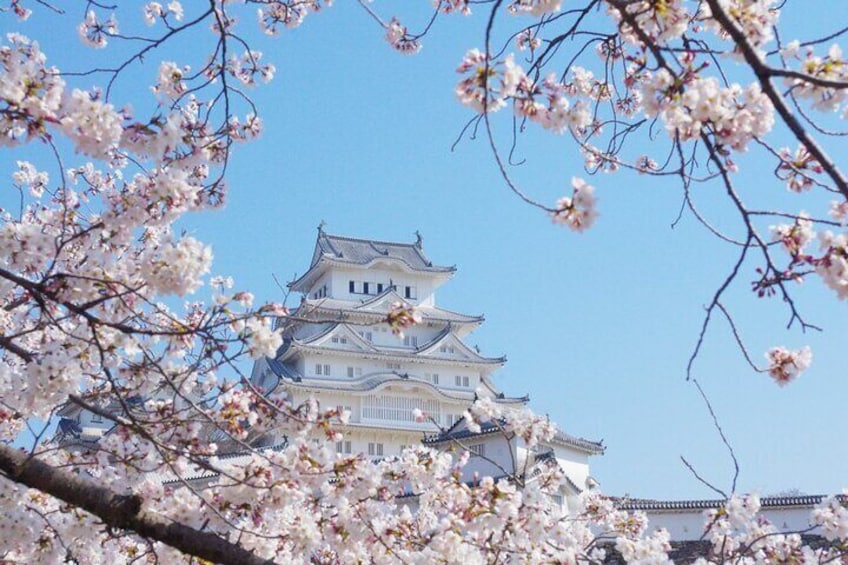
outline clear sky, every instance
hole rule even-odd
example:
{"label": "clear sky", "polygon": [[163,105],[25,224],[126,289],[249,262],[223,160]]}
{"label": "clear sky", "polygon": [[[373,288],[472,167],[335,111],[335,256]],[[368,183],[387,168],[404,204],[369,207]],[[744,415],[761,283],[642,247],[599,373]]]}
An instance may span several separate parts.
{"label": "clear sky", "polygon": [[[471,114],[454,100],[455,69],[466,49],[481,45],[484,21],[457,16],[439,21],[420,54],[408,58],[391,51],[378,28],[354,2],[341,2],[276,39],[257,38],[257,46],[279,69],[274,81],[251,92],[267,127],[261,139],[237,149],[229,170],[230,200],[224,211],[190,217],[181,225],[214,247],[216,273],[235,276],[238,288],[251,289],[261,300],[281,299],[272,274],[286,282],[309,265],[318,223],[324,219],[328,233],[411,242],[419,229],[428,255],[438,264],[457,264],[457,276],[440,290],[437,302],[450,309],[486,316],[487,322],[468,339],[490,355],[506,354],[510,360],[494,380],[510,395],[529,393],[533,410],[548,414],[569,433],[605,442],[607,453],[593,460],[592,472],[607,493],[660,498],[712,497],[679,460],[684,455],[704,477],[727,489],[733,467],[695,387],[685,381],[685,367],[702,323],[703,309],[736,257],[687,215],[673,230],[682,194],[677,184],[623,173],[594,177],[601,215],[594,229],[579,235],[552,224],[542,213],[520,203],[505,187],[483,138],[450,148]],[[837,492],[848,483],[845,346],[848,328],[845,305],[815,279],[797,289],[801,309],[826,332],[812,335],[783,330],[789,315],[778,300],[757,299],[747,288],[757,265],[749,262],[727,300],[757,362],[770,345],[814,346],[813,368],[784,390],[747,367],[722,320],[712,328],[694,371],[711,400],[741,465],[740,490],[768,494],[795,488],[808,493]],[[517,156],[528,161],[513,171],[524,188],[549,205],[568,191],[571,175],[586,175],[572,141],[532,129],[522,140]],[[4,17],[2,25],[40,40],[50,60],[66,70],[80,70],[115,55],[82,49],[74,31],[78,18],[56,19],[37,9],[31,21],[18,25]],[[754,199],[773,193],[780,203],[793,202],[768,175],[769,167],[752,154],[738,178]],[[136,101],[154,79],[161,56],[155,53],[123,79],[114,99]],[[717,186],[701,188],[696,197],[719,224],[735,229],[727,208],[713,202]],[[0,162],[5,175],[26,152],[7,151]],[[376,2],[377,10],[407,9],[406,3]],[[827,25],[823,17],[804,26]],[[192,54],[196,43],[181,46]]]}

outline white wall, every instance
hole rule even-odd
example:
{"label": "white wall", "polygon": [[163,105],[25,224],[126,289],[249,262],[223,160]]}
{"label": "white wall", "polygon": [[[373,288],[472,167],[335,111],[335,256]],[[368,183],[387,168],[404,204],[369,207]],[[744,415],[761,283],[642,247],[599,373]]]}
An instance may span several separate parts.
{"label": "white wall", "polygon": [[[435,281],[433,275],[422,275],[405,272],[397,268],[383,265],[366,270],[337,267],[332,269],[328,274],[331,279],[329,283],[319,280],[310,290],[308,295],[312,297],[314,293],[326,283],[331,291],[330,296],[336,299],[358,301],[367,300],[377,294],[377,285],[382,283],[384,291],[392,284],[396,287],[398,295],[405,297],[405,287],[410,286],[413,290],[413,297],[408,300],[414,304],[426,306],[435,306],[435,291],[440,282]],[[362,293],[362,282],[369,282],[369,295]],[[356,292],[350,294],[349,285],[350,280],[355,281]]]}
{"label": "white wall", "polygon": [[[649,521],[649,530],[653,531],[660,528],[668,530],[672,540],[695,540],[700,538],[703,533],[706,522],[704,510],[689,510],[687,511],[646,511]],[[796,507],[772,508],[763,509],[760,514],[768,520],[781,531],[788,532],[804,530],[810,527],[810,514],[813,508],[812,506],[800,506]]]}

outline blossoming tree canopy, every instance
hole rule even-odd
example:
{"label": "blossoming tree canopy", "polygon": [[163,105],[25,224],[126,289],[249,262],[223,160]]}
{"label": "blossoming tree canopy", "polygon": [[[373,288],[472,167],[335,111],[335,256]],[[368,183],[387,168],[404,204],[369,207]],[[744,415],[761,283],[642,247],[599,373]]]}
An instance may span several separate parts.
{"label": "blossoming tree canopy", "polygon": [[[274,78],[275,66],[253,47],[248,25],[274,36],[305,23],[332,2],[255,0],[131,5],[81,4],[77,15],[45,2],[8,1],[4,18],[57,17],[91,49],[116,49],[109,67],[58,69],[50,61],[50,46],[11,32],[0,46],[0,124],[2,145],[40,157],[19,161],[9,174],[20,201],[3,211],[0,235],[0,350],[0,508],[0,556],[9,561],[102,563],[199,558],[225,562],[552,562],[603,559],[607,539],[630,561],[664,561],[669,546],[667,534],[647,534],[643,518],[618,511],[609,499],[586,494],[583,513],[567,521],[551,509],[548,496],[566,479],[554,466],[529,479],[518,474],[469,486],[458,479],[463,458],[418,447],[376,465],[358,456],[338,457],[318,436],[337,442],[345,413],[310,402],[296,407],[253,386],[240,374],[239,358],[274,355],[289,311],[281,304],[254,305],[253,295],[224,278],[209,278],[213,255],[206,244],[174,227],[188,213],[221,206],[227,197],[226,174],[230,150],[257,137],[263,125],[246,89]],[[721,296],[748,260],[760,264],[754,292],[781,296],[793,323],[811,329],[792,299],[792,284],[817,275],[841,300],[848,296],[848,246],[845,231],[848,184],[831,148],[844,130],[846,66],[839,43],[845,30],[797,40],[780,35],[780,3],[768,0],[587,0],[571,3],[554,0],[491,1],[435,0],[417,33],[379,2],[359,2],[393,49],[413,55],[438,19],[485,12],[480,40],[458,64],[457,99],[473,113],[471,128],[484,128],[508,188],[556,222],[582,232],[599,220],[596,183],[575,176],[552,207],[541,203],[514,180],[494,135],[509,110],[519,132],[537,126],[572,139],[588,170],[679,177],[687,210],[738,254],[738,263],[710,302],[703,330],[715,313],[725,314],[738,335]],[[840,557],[840,545],[814,550],[756,519],[757,500],[734,498],[708,524],[716,561],[751,555],[825,561]],[[805,200],[786,210],[750,208],[734,177],[754,151],[773,161],[775,181],[767,190],[788,190]],[[59,414],[70,406],[111,422],[113,431],[84,449],[60,449],[46,439]],[[524,411],[499,413],[478,405],[465,416],[471,423],[500,422],[500,433],[533,439],[554,433],[546,421]],[[700,212],[692,191],[700,183],[713,183],[736,210],[742,235],[721,232]],[[797,377],[811,362],[809,349],[770,349],[765,370],[781,385]],[[838,499],[828,499],[812,516],[830,541],[846,540],[848,514]],[[134,70],[150,59],[160,61],[147,98],[119,99]],[[258,449],[252,440],[270,428],[288,431],[287,445]],[[401,306],[384,320],[398,336],[418,318]],[[187,60],[174,42],[191,33],[204,47],[198,60]],[[202,284],[212,290],[208,303],[196,298]],[[630,142],[650,135],[651,144]],[[11,446],[26,439],[26,451]]]}

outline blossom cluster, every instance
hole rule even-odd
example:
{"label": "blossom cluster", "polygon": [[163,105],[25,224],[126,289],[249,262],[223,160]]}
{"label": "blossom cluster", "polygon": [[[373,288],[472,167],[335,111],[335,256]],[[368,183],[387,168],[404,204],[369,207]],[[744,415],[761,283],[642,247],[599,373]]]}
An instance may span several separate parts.
{"label": "blossom cluster", "polygon": [[650,117],[660,117],[671,137],[679,136],[681,140],[698,140],[703,133],[708,132],[715,136],[717,144],[739,151],[744,151],[751,140],[765,136],[772,128],[775,122],[773,105],[756,82],[744,88],[736,83],[725,87],[714,77],[703,77],[691,70],[681,77],[676,77],[666,70],[662,69],[645,79],[641,86],[645,116]]}
{"label": "blossom cluster", "polygon": [[[777,8],[775,0],[719,0],[718,4],[721,9],[733,22],[745,36],[750,45],[754,48],[759,49],[774,38],[773,30],[778,21],[780,12]],[[714,17],[709,4],[701,2],[697,20],[706,22],[708,28],[725,40],[729,37],[727,32],[721,24]]]}
{"label": "blossom cluster", "polygon": [[812,361],[812,353],[809,347],[805,347],[798,350],[789,350],[783,347],[775,347],[766,352],[766,358],[769,364],[767,371],[769,375],[774,379],[779,386],[784,386],[795,379],[804,371],[809,368]]}
{"label": "blossom cluster", "polygon": [[422,318],[421,312],[412,306],[402,302],[398,301],[392,304],[390,309],[386,316],[385,322],[390,328],[393,334],[403,340],[405,329],[421,322]]}
{"label": "blossom cluster", "polygon": [[[825,55],[816,55],[813,47],[808,47],[803,58],[799,55],[800,43],[792,42],[784,51],[784,56],[798,61],[800,73],[811,78],[797,77],[786,78],[785,83],[791,88],[792,94],[800,99],[809,100],[813,108],[823,112],[837,112],[842,108],[847,96],[846,88],[837,86],[848,82],[848,60],[844,57],[841,47],[837,44],[832,44]],[[848,108],[844,108],[843,117],[848,116]]]}
{"label": "blossom cluster", "polygon": [[257,14],[260,26],[263,32],[268,35],[275,35],[279,34],[281,26],[289,29],[298,28],[309,14],[321,11],[324,7],[332,5],[332,0],[312,0],[308,1],[298,0],[273,0],[262,3],[262,8],[257,9]]}
{"label": "blossom cluster", "polygon": [[580,232],[584,231],[592,226],[598,215],[595,205],[594,188],[582,179],[574,176],[571,181],[573,191],[571,196],[561,198],[557,201],[555,210],[551,214],[553,222],[566,225],[573,230]]}
{"label": "blossom cluster", "polygon": [[[78,155],[49,171],[21,160],[11,177],[25,201],[17,215],[4,210],[0,218],[0,335],[0,440],[6,446],[36,422],[81,409],[109,421],[112,429],[95,447],[78,438],[70,451],[49,446],[33,455],[58,469],[72,468],[117,493],[134,496],[146,513],[234,540],[259,557],[280,562],[483,563],[514,555],[528,562],[598,562],[606,556],[600,541],[609,538],[628,563],[664,563],[668,561],[669,534],[649,531],[644,514],[623,512],[597,492],[570,494],[578,510],[566,519],[550,500],[571,488],[555,464],[533,476],[482,477],[472,485],[460,480],[467,457],[418,447],[374,464],[361,455],[340,455],[331,447],[342,438],[347,411],[322,408],[314,398],[297,407],[246,380],[231,380],[240,356],[274,356],[283,339],[271,319],[288,315],[281,305],[253,306],[254,296],[225,279],[211,278],[211,247],[173,227],[186,213],[221,205],[227,192],[221,179],[232,144],[257,137],[262,123],[252,106],[243,117],[219,108],[242,97],[229,83],[250,86],[273,79],[275,68],[251,48],[225,49],[195,70],[174,60],[160,63],[152,90],[157,108],[148,119],[120,107],[101,90],[79,88],[48,63],[36,42],[12,33],[0,51],[0,145],[64,139]],[[680,68],[649,65],[646,39],[659,47],[705,28],[724,38],[727,32],[704,4],[692,15],[683,0],[606,2],[619,33],[598,43],[601,58],[625,65],[624,88],[576,63],[564,74],[542,73],[535,54],[543,44],[543,24],[557,21],[561,0],[512,0],[505,10],[543,20],[517,37],[529,63],[472,50],[462,59],[457,98],[479,112],[493,112],[511,103],[518,118],[576,138],[591,166],[612,172],[623,162],[609,149],[596,149],[587,139],[603,130],[598,108],[606,104],[624,117],[659,117],[675,143],[710,137],[723,155],[743,151],[772,130],[774,107],[759,85],[727,85],[704,71],[687,49],[668,49],[668,56],[682,51]],[[58,563],[181,562],[192,559],[154,541],[104,527],[97,517],[4,477],[0,479],[4,561]],[[734,497],[706,518],[711,562],[834,561],[839,554],[802,546],[799,535],[780,533],[760,517],[757,497]],[[790,256],[790,268],[777,279],[800,277],[794,268],[809,265],[841,299],[848,298],[848,235],[821,233],[819,256],[806,250],[814,239],[813,220],[801,212],[792,224],[773,227],[773,238]],[[836,111],[844,105],[845,60],[838,45],[819,57],[810,47],[799,65],[804,77],[787,77],[789,93],[821,110]],[[481,398],[464,414],[469,431],[492,425],[530,449],[556,436],[550,420]],[[777,16],[774,0],[718,0],[757,51],[770,41]],[[571,192],[550,212],[553,221],[583,232],[598,217],[593,187],[575,176]],[[778,174],[793,192],[813,189],[826,168],[803,142],[795,152],[779,152]],[[300,24],[331,1],[268,1],[256,12],[263,31],[271,35]],[[811,366],[811,351],[778,347],[767,352],[769,375],[783,386]],[[77,32],[86,45],[103,49],[120,37],[116,16],[101,17],[94,9],[85,11]],[[847,542],[848,516],[843,499],[831,498],[817,507],[812,519],[829,541]],[[141,18],[168,36],[185,17],[181,3],[146,3]],[[213,2],[210,30],[226,48],[238,43],[229,2]],[[419,50],[419,42],[396,17],[383,27],[389,44],[405,54]],[[420,313],[406,304],[395,304],[384,320],[397,336],[420,320]],[[434,0],[435,11],[468,13],[470,1]],[[634,167],[645,174],[658,172],[660,164],[643,154]],[[830,205],[833,218],[844,224],[848,209],[844,199]],[[207,284],[213,288],[210,304],[195,296]],[[24,19],[30,12],[13,0],[11,10]],[[267,437],[287,437],[286,445],[268,446]],[[780,54],[797,60],[798,44]]]}
{"label": "blossom cluster", "polygon": [[386,32],[385,39],[393,48],[399,52],[406,54],[414,54],[421,50],[421,46],[420,42],[409,34],[407,28],[396,18],[392,18],[386,26]]}
{"label": "blossom cluster", "polygon": [[809,190],[814,186],[814,175],[818,175],[822,173],[823,169],[820,163],[812,156],[804,145],[799,145],[793,155],[788,148],[782,148],[780,152],[781,162],[778,167],[777,176],[787,181],[787,189],[793,192],[801,192]]}
{"label": "blossom cluster", "polygon": [[649,0],[637,0],[631,2],[627,2],[622,9],[610,2],[607,11],[614,20],[619,23],[621,37],[629,43],[638,46],[642,46],[643,42],[636,30],[638,29],[654,42],[659,45],[663,45],[683,35],[689,27],[692,16],[687,9],[685,0],[664,0],[660,2]]}

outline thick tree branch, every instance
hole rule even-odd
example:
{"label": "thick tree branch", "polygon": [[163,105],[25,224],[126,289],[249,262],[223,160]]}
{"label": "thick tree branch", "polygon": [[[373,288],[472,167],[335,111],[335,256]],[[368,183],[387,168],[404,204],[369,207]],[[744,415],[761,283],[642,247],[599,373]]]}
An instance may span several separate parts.
{"label": "thick tree branch", "polygon": [[14,482],[39,490],[76,507],[82,508],[100,519],[109,527],[132,531],[143,537],[164,543],[185,553],[215,562],[250,564],[266,564],[272,562],[260,558],[245,549],[210,532],[204,532],[166,519],[143,510],[141,498],[131,495],[122,495],[69,472],[56,469],[24,452],[0,443],[0,472]]}

